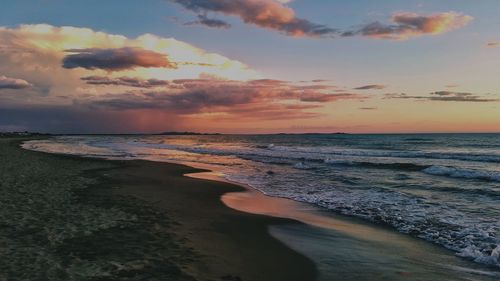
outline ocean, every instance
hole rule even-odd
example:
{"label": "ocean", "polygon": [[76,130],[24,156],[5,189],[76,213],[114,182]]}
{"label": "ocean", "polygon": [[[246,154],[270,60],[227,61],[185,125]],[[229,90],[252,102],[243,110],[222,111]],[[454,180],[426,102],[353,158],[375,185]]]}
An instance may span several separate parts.
{"label": "ocean", "polygon": [[500,267],[500,134],[391,134],[381,135],[319,134],[295,135],[279,134],[275,135],[208,135],[176,136],[161,135],[103,136],[62,136],[44,140],[31,141],[24,144],[25,148],[41,151],[118,159],[142,159],[182,163],[206,167],[218,172],[229,180],[248,185],[270,196],[281,197],[312,204],[339,214],[357,217],[442,246],[454,251],[458,256],[493,267]]}

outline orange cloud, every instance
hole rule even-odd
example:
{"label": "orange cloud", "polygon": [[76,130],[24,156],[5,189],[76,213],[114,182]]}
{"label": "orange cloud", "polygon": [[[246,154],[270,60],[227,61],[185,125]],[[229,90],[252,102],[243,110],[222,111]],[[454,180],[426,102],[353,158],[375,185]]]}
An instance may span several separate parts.
{"label": "orange cloud", "polygon": [[425,16],[419,15],[415,13],[400,12],[392,15],[391,20],[392,24],[385,24],[378,22],[374,22],[363,26],[355,30],[344,32],[342,36],[350,36],[359,35],[366,36],[371,38],[384,39],[405,40],[414,37],[425,35],[437,35],[446,33],[459,28],[463,27],[472,21],[474,17],[455,12],[451,12],[437,13]]}
{"label": "orange cloud", "polygon": [[22,79],[12,78],[1,75],[0,76],[0,90],[5,89],[12,89],[17,90],[32,87],[32,85],[28,82]]}
{"label": "orange cloud", "polygon": [[[59,27],[44,24],[22,25],[14,28],[0,27],[0,74],[16,77],[20,73],[31,82],[59,84],[67,84],[78,81],[80,77],[94,75],[106,75],[111,69],[116,77],[126,76],[137,77],[148,79],[153,78],[160,79],[197,78],[203,75],[208,75],[227,79],[242,80],[261,78],[259,74],[241,62],[233,60],[219,54],[207,52],[190,44],[171,38],[164,38],[150,34],[144,34],[133,38],[96,31],[90,29],[65,26]],[[43,79],[32,79],[31,75],[39,78],[46,75]],[[67,50],[79,51],[71,54]],[[61,62],[66,68],[61,67]]]}
{"label": "orange cloud", "polygon": [[[172,2],[177,3],[189,10],[199,13],[202,19],[207,19],[204,15],[208,12],[217,12],[232,16],[237,16],[246,23],[256,25],[260,27],[275,30],[290,36],[299,36],[322,37],[335,35],[337,31],[327,26],[311,22],[305,19],[297,18],[293,9],[284,5],[290,1],[283,0],[279,1],[271,0],[169,0]],[[227,27],[230,25],[220,20],[211,20],[207,21],[196,21],[196,24],[204,24],[213,27]]]}

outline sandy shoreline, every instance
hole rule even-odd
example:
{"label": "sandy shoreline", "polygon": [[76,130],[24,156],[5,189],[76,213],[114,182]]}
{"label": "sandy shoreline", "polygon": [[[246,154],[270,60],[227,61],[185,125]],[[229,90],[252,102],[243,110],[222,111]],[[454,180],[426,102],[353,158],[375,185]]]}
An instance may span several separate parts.
{"label": "sandy shoreline", "polygon": [[228,183],[182,176],[188,173],[195,173],[201,171],[190,167],[174,164],[153,162],[137,160],[124,163],[125,167],[118,170],[111,171],[107,176],[118,180],[118,185],[122,187],[116,193],[136,196],[151,203],[176,218],[180,219],[178,228],[179,234],[187,239],[187,243],[201,256],[202,262],[192,264],[190,270],[194,271],[196,276],[202,276],[207,279],[220,277],[222,272],[227,276],[233,276],[238,277],[242,280],[314,280],[316,275],[313,263],[299,254],[288,248],[268,233],[267,228],[271,225],[294,222],[287,220],[241,212],[228,208],[219,200],[224,193],[244,191],[241,187]]}
{"label": "sandy shoreline", "polygon": [[[57,212],[81,212],[64,208],[78,203],[82,208],[109,215],[100,221],[92,221],[92,213],[82,218],[77,213],[54,222],[53,236],[59,231],[66,234],[66,229],[77,229],[70,234],[50,245],[42,235],[39,241],[26,242],[22,239],[32,240],[31,236],[20,235],[30,225],[14,226],[15,222],[3,221],[14,233],[0,233],[12,240],[0,239],[0,243],[34,248],[49,253],[52,260],[51,266],[29,263],[36,251],[26,253],[15,260],[0,262],[0,280],[16,278],[32,279],[36,277],[48,280],[137,280],[146,278],[156,280],[315,280],[317,275],[314,263],[270,235],[267,228],[271,225],[295,224],[290,220],[241,212],[225,206],[219,199],[225,193],[243,191],[241,187],[228,183],[182,176],[200,170],[181,165],[146,161],[112,161],[51,154],[24,150],[18,147],[20,140],[2,139],[0,155],[4,159],[2,176],[11,176],[11,187],[31,172],[15,169],[24,165],[43,166],[43,175],[51,182],[50,175],[65,179],[59,183],[51,184],[50,189],[58,190],[63,186],[80,186],[76,189],[68,189],[60,196],[71,198],[66,205],[57,206],[57,202],[44,208],[53,209]],[[47,217],[36,214],[40,209],[12,210],[29,217],[43,231]],[[74,220],[99,225],[93,229],[81,228]],[[34,172],[29,185],[41,176]],[[19,208],[14,201],[11,208]],[[33,189],[39,188],[35,183]],[[15,188],[7,191],[13,193]]]}
{"label": "sandy shoreline", "polygon": [[[195,168],[186,165],[142,160],[108,160],[37,152],[20,149],[17,140],[0,140],[0,155],[5,160],[0,166],[0,174],[9,184],[1,183],[1,192],[20,196],[10,202],[14,214],[33,217],[24,225],[18,226],[16,221],[6,221],[14,226],[14,234],[28,233],[27,237],[9,241],[9,233],[0,232],[0,246],[12,244],[11,254],[16,248],[46,250],[52,260],[47,271],[44,264],[27,264],[35,251],[27,251],[24,256],[18,255],[14,261],[0,259],[0,272],[38,276],[43,273],[46,280],[89,280],[319,280],[323,281],[340,280],[444,280],[495,280],[500,275],[497,271],[454,256],[452,252],[381,225],[371,224],[352,217],[345,217],[315,206],[286,199],[266,196],[254,189],[226,181],[215,172],[208,172],[203,166]],[[26,197],[37,202],[30,194],[37,194],[52,204],[40,204],[40,209],[25,209],[16,201]],[[49,237],[59,237],[47,245],[43,239],[32,241],[33,228],[44,233],[49,228]],[[46,189],[50,197],[37,193],[39,189]],[[10,187],[22,186],[23,192],[19,191]],[[0,258],[5,254],[0,249]],[[46,212],[53,216],[42,215]]]}

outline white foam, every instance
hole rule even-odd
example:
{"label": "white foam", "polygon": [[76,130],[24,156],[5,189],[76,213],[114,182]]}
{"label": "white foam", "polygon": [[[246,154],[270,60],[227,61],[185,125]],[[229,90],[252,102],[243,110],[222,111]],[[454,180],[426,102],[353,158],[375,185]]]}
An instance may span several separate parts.
{"label": "white foam", "polygon": [[447,176],[455,178],[478,179],[493,181],[497,181],[500,182],[500,172],[488,171],[483,171],[466,169],[462,169],[453,167],[439,166],[432,166],[423,170],[423,172],[432,175]]}
{"label": "white foam", "polygon": [[293,167],[297,169],[308,170],[306,169],[310,169],[313,167],[309,166],[303,162],[300,162],[293,165]]}

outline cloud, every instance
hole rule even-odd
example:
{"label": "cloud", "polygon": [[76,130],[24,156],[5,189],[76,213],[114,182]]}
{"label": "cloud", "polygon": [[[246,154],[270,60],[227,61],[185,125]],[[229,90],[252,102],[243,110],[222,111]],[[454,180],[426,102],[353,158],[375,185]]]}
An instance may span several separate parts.
{"label": "cloud", "polygon": [[32,85],[28,82],[22,79],[11,78],[1,75],[0,76],[0,90],[5,89],[12,89],[16,90],[20,89],[24,89],[32,87]]}
{"label": "cloud", "polygon": [[313,23],[305,19],[297,18],[293,9],[284,5],[291,1],[259,0],[169,0],[180,5],[187,9],[203,15],[209,12],[218,12],[227,15],[239,17],[243,22],[261,27],[278,31],[289,36],[330,37],[337,34],[336,30],[325,25]]}
{"label": "cloud", "polygon": [[139,48],[127,47],[121,47],[123,48],[103,49],[98,48],[78,49],[70,49],[65,51],[73,54],[67,55],[63,60],[63,67],[69,69],[77,68],[79,67],[92,70],[97,69],[102,69],[110,71],[118,71],[143,67],[148,68],[152,67],[165,68],[176,68],[175,64],[171,63],[164,54]]}
{"label": "cloud", "polygon": [[217,19],[210,19],[205,15],[209,12],[221,13],[225,15],[238,17],[245,23],[255,25],[259,27],[274,30],[289,36],[300,37],[332,38],[338,35],[345,37],[358,36],[381,39],[405,40],[414,37],[425,35],[434,35],[443,34],[467,25],[473,18],[467,15],[453,11],[423,15],[407,12],[399,12],[392,14],[391,23],[385,24],[378,21],[363,25],[355,29],[344,31],[297,17],[294,10],[285,4],[292,1],[282,0],[168,0],[182,6],[188,10],[198,13],[198,20],[186,23],[186,25],[203,25],[216,28],[230,28],[230,23]]}
{"label": "cloud", "polygon": [[500,101],[500,98],[489,98],[479,95],[471,93],[461,92],[443,91],[431,92],[428,96],[416,96],[408,95],[403,93],[399,94],[386,94],[386,98],[393,99],[412,99],[421,100],[438,101],[461,102],[495,102]]}
{"label": "cloud", "polygon": [[80,79],[91,85],[105,85],[120,86],[124,86],[142,88],[149,88],[169,85],[168,81],[156,79],[145,79],[126,77],[119,77],[115,78],[102,76],[87,76]]}
{"label": "cloud", "polygon": [[440,91],[436,92],[430,93],[431,97],[429,98],[430,100],[445,101],[451,101],[476,102],[488,102],[499,101],[499,99],[494,99],[481,97],[481,96],[470,93],[459,92],[443,91]]}
{"label": "cloud", "polygon": [[357,35],[366,36],[371,38],[403,40],[418,36],[427,35],[436,35],[446,33],[465,26],[474,19],[470,16],[461,13],[453,12],[436,13],[429,15],[419,15],[415,13],[399,12],[393,14],[391,19],[392,23],[390,24],[384,24],[379,22],[375,22],[364,25],[354,30],[344,32],[342,36],[353,36]]}
{"label": "cloud", "polygon": [[228,23],[222,20],[216,19],[207,18],[207,16],[205,15],[198,15],[198,20],[185,23],[183,24],[187,26],[194,25],[201,25],[206,26],[212,28],[219,28],[226,29],[231,27],[232,26]]}
{"label": "cloud", "polygon": [[[143,91],[127,92],[120,94],[102,96],[101,98],[81,101],[91,107],[104,108],[112,110],[151,109],[158,109],[185,114],[196,114],[207,111],[225,113],[229,112],[233,114],[240,115],[242,106],[247,110],[252,108],[257,110],[264,105],[278,107],[283,110],[293,110],[300,111],[304,109],[317,108],[317,106],[311,106],[300,103],[326,103],[344,99],[360,98],[356,95],[348,93],[336,94],[328,91],[329,87],[325,87],[317,89],[304,89],[302,85],[297,85],[293,83],[277,80],[265,79],[246,81],[203,79],[180,79],[182,80],[165,81],[163,89],[153,91]],[[93,78],[89,81],[108,81],[101,78],[97,79]],[[145,81],[134,81],[141,84]],[[288,104],[293,101],[296,104]],[[265,115],[259,117],[264,119]]]}
{"label": "cloud", "polygon": [[358,90],[381,90],[387,88],[387,86],[386,85],[382,85],[375,84],[371,85],[368,85],[355,88],[353,89]]}
{"label": "cloud", "polygon": [[358,109],[365,110],[376,110],[379,108],[375,107],[361,107]]}
{"label": "cloud", "polygon": [[[359,95],[343,92],[326,80],[295,82],[263,78],[260,74],[243,63],[215,53],[209,53],[190,44],[173,39],[147,34],[132,38],[76,27],[57,27],[43,24],[0,28],[0,72],[9,83],[9,88],[28,85],[10,77],[21,77],[34,86],[20,96],[12,91],[4,91],[0,97],[0,127],[5,128],[21,127],[30,130],[40,130],[56,132],[149,132],[188,127],[193,130],[205,130],[209,124],[213,128],[225,128],[229,131],[236,127],[253,126],[254,122],[267,120],[266,126],[277,125],[288,121],[323,117],[325,113],[324,107],[331,103],[342,100],[364,98]],[[168,64],[176,67],[163,67]]]}
{"label": "cloud", "polygon": [[[20,77],[37,87],[31,87],[29,102],[59,104],[68,102],[56,98],[60,96],[69,96],[77,98],[81,95],[102,95],[101,90],[90,84],[98,81],[84,81],[80,77],[105,76],[114,79],[122,77],[132,77],[144,80],[154,79],[161,80],[172,80],[182,78],[194,79],[203,76],[215,77],[223,79],[242,80],[261,78],[260,74],[243,63],[215,53],[211,53],[184,42],[171,38],[164,38],[149,34],[146,34],[133,38],[96,31],[90,29],[64,26],[60,27],[43,24],[23,25],[13,28],[0,26],[0,74],[9,77]],[[174,64],[176,68],[140,67],[134,66],[165,66]],[[27,103],[27,99],[13,97],[17,103]],[[155,80],[151,80],[141,86],[153,86]],[[121,90],[105,89],[111,93]],[[63,60],[66,65],[69,69],[61,66]],[[75,53],[68,53],[67,50],[79,51]],[[106,83],[118,83],[117,79]],[[122,78],[120,83],[127,83]]]}
{"label": "cloud", "polygon": [[306,92],[300,96],[300,101],[307,102],[317,102],[322,103],[334,101],[342,99],[355,98],[359,97],[354,94],[349,93],[335,94],[323,94],[315,92]]}
{"label": "cloud", "polygon": [[488,47],[492,47],[490,48],[496,47],[500,47],[500,42],[489,42],[485,45]]}
{"label": "cloud", "polygon": [[[50,77],[39,80],[50,81],[56,80],[55,74],[68,83],[83,76],[108,74],[110,67],[117,76],[124,76],[162,79],[197,78],[203,74],[221,78],[241,80],[260,78],[258,73],[243,63],[215,53],[211,53],[187,43],[171,38],[164,38],[150,34],[144,34],[133,38],[96,31],[90,29],[65,26],[59,27],[43,24],[23,25],[13,28],[0,27],[0,73],[14,77],[31,72],[37,77],[46,72]],[[61,67],[61,62],[66,59],[68,67],[75,67],[70,69]],[[44,81],[34,81],[28,79],[31,83],[39,84]],[[66,50],[79,51],[72,54]],[[129,66],[132,68],[122,69]]]}

